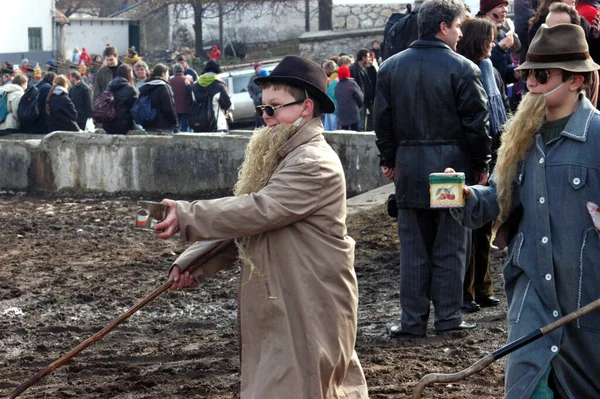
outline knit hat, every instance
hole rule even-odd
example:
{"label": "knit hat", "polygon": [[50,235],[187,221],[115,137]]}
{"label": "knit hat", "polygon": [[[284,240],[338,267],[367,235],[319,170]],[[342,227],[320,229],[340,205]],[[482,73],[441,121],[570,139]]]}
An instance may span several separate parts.
{"label": "knit hat", "polygon": [[557,68],[572,72],[589,72],[600,69],[600,65],[596,64],[589,54],[589,50],[584,31],[579,25],[569,24],[560,24],[550,27],[543,23],[532,40],[526,56],[526,61],[517,68],[517,70],[528,69],[540,69]]}
{"label": "knit hat", "polygon": [[505,4],[507,5],[509,4],[508,0],[480,0],[480,12],[481,14],[485,14],[501,4]]}
{"label": "knit hat", "polygon": [[256,71],[257,67],[262,67],[262,64],[260,62],[256,62],[254,65],[254,68]]}
{"label": "knit hat", "polygon": [[350,78],[351,74],[349,68],[346,66],[342,66],[338,68],[338,77],[341,79],[345,79]]}

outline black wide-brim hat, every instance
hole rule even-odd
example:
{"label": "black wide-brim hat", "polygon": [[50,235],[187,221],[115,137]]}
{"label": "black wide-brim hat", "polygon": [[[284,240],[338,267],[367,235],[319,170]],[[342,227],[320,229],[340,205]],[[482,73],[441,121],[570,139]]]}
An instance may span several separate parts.
{"label": "black wide-brim hat", "polygon": [[307,90],[318,102],[322,113],[333,113],[335,110],[335,106],[332,100],[327,96],[327,75],[318,64],[313,61],[303,57],[291,55],[284,57],[268,76],[255,78],[254,82],[259,85],[262,83],[281,83]]}

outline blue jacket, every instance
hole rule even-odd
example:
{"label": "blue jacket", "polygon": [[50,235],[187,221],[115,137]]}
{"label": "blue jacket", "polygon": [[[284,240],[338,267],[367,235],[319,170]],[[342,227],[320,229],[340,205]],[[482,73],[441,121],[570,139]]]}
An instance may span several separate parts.
{"label": "blue jacket", "polygon": [[[540,133],[536,137],[535,144],[517,170],[512,206],[515,213],[519,208],[523,211],[517,230],[509,246],[507,262],[504,269],[505,287],[509,305],[508,318],[508,341],[511,342],[580,308],[600,297],[600,232],[596,230],[586,207],[587,201],[600,203],[600,114],[583,95],[580,104],[556,142],[547,151]],[[529,398],[539,380],[551,364],[555,372],[564,398],[600,398],[600,380],[598,376],[600,361],[600,311],[597,310],[509,355],[506,367],[506,398]],[[467,201],[464,211],[451,211],[466,227],[476,228],[496,218],[499,212],[493,175],[490,187],[472,186],[474,195]]]}

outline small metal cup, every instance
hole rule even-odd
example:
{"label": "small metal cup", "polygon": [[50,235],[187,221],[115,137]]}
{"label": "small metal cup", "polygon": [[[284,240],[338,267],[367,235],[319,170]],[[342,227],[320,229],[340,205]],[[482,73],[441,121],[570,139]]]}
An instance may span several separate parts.
{"label": "small metal cup", "polygon": [[160,203],[151,201],[139,201],[138,204],[140,207],[136,213],[136,218],[135,224],[136,228],[140,229],[156,231],[153,228],[156,224],[164,220],[168,213],[168,207]]}

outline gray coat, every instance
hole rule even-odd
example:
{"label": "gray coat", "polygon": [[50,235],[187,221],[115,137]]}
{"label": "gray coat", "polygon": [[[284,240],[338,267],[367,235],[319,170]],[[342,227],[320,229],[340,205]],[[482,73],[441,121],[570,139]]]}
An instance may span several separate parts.
{"label": "gray coat", "polygon": [[[596,230],[586,207],[588,201],[600,203],[600,112],[583,96],[581,102],[557,141],[546,151],[541,135],[537,134],[534,146],[518,168],[512,205],[515,211],[522,207],[523,213],[516,232],[509,246],[508,259],[504,269],[505,285],[509,306],[508,317],[508,341],[511,342],[576,310],[600,297],[600,233]],[[506,398],[528,398],[551,363],[565,398],[600,398],[600,380],[598,374],[600,363],[600,311],[595,311],[509,355],[506,367]],[[466,227],[476,228],[496,218],[499,213],[493,176],[491,187],[473,186],[474,195],[467,201],[463,212],[452,212]]]}
{"label": "gray coat", "polygon": [[364,97],[362,91],[355,80],[351,78],[347,79],[340,79],[334,90],[337,101],[338,116],[339,126],[346,126],[359,123],[360,119],[360,108],[363,104]]}

